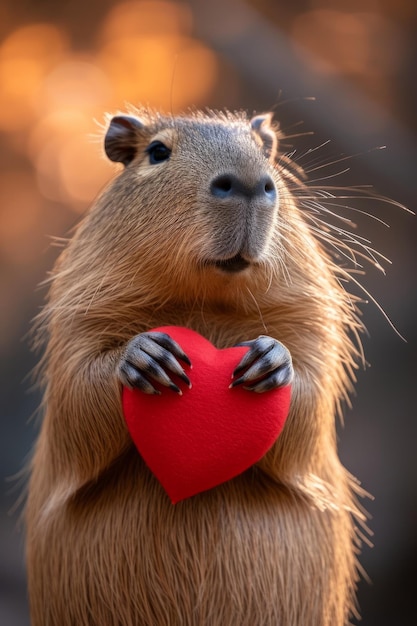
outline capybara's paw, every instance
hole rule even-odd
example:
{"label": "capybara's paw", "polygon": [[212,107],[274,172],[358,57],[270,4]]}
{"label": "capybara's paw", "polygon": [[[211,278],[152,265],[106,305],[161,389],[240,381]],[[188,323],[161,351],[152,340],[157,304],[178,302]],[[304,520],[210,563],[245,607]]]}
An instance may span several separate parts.
{"label": "capybara's paw", "polygon": [[239,343],[238,345],[250,348],[233,372],[233,380],[231,387],[242,385],[244,389],[260,393],[283,386],[290,384],[293,378],[293,369],[291,355],[287,348],[281,343],[275,339],[268,336],[261,335],[257,339]]}
{"label": "capybara's paw", "polygon": [[160,394],[160,391],[153,386],[152,381],[155,381],[179,394],[183,393],[180,389],[170,378],[166,371],[174,373],[191,388],[191,382],[177,359],[181,360],[188,365],[192,365],[189,358],[178,344],[168,334],[155,331],[140,333],[129,341],[125,349],[119,364],[119,376],[123,385],[132,388],[137,388],[148,394]]}

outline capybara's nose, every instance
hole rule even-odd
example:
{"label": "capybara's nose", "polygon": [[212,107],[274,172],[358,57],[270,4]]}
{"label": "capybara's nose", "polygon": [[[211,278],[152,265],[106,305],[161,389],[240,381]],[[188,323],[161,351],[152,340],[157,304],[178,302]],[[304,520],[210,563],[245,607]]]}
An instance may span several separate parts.
{"label": "capybara's nose", "polygon": [[248,182],[239,178],[238,176],[232,173],[227,173],[216,176],[210,183],[210,191],[213,196],[222,200],[232,200],[238,197],[243,197],[249,200],[255,199],[264,200],[272,205],[275,204],[276,196],[276,188],[273,180],[269,175],[265,175],[253,182]]}

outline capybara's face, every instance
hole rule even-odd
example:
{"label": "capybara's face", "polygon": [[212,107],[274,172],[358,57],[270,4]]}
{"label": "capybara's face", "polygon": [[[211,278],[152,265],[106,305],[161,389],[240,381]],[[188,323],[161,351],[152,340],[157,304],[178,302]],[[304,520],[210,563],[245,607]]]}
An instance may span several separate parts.
{"label": "capybara's face", "polygon": [[143,233],[149,262],[153,256],[159,265],[162,256],[168,263],[166,268],[175,274],[177,267],[192,273],[210,272],[229,277],[248,273],[267,261],[271,242],[274,236],[279,208],[279,176],[274,164],[276,153],[276,135],[270,124],[270,116],[259,116],[250,121],[235,117],[222,118],[200,116],[184,118],[157,118],[149,121],[129,116],[117,116],[111,119],[104,146],[110,159],[124,163],[126,168],[112,188],[119,197],[119,210],[124,210],[132,233],[132,246],[137,245],[136,235]]}

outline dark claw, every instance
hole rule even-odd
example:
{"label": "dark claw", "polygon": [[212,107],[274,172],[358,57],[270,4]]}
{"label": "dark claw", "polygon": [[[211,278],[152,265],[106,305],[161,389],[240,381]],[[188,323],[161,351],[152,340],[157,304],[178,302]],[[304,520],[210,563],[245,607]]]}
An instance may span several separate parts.
{"label": "dark claw", "polygon": [[169,377],[165,370],[173,372],[191,388],[191,382],[183,369],[177,360],[177,358],[191,366],[190,360],[179,345],[165,333],[155,332],[148,332],[137,335],[128,344],[120,362],[119,372],[122,383],[130,387],[136,387],[146,393],[160,393],[150,382],[149,378],[161,384],[182,395],[182,391]]}
{"label": "dark claw", "polygon": [[[235,380],[231,383],[230,387],[235,387],[241,384],[244,389],[261,393],[278,387],[287,385],[291,383],[293,376],[293,370],[291,356],[286,347],[278,341],[268,336],[260,336],[257,339],[240,343],[239,346],[248,346],[250,349],[244,356],[234,371],[232,376]],[[242,372],[245,372],[238,378],[234,377]],[[243,383],[252,383],[245,385]]]}
{"label": "dark claw", "polygon": [[161,392],[153,387],[153,386],[139,371],[127,362],[122,362],[120,365],[119,371],[122,382],[125,386],[132,388],[134,387],[140,389],[143,393],[149,394],[160,395]]}
{"label": "dark claw", "polygon": [[181,360],[191,367],[191,362],[189,358],[182,349],[180,345],[169,336],[168,334],[156,331],[151,333],[142,333],[145,334],[151,335],[151,338],[158,344],[167,350],[169,355],[171,356],[169,353],[171,353],[177,358]]}
{"label": "dark claw", "polygon": [[250,347],[250,349],[244,356],[233,372],[233,377],[234,377],[253,363],[258,358],[267,354],[271,350],[272,350],[276,341],[270,337],[261,335],[257,339],[243,342],[236,344],[236,347]]}
{"label": "dark claw", "polygon": [[288,385],[292,381],[287,379],[287,371],[279,369],[273,372],[267,377],[252,385],[244,385],[243,388],[247,390],[253,391],[258,393],[262,393],[279,387]]}

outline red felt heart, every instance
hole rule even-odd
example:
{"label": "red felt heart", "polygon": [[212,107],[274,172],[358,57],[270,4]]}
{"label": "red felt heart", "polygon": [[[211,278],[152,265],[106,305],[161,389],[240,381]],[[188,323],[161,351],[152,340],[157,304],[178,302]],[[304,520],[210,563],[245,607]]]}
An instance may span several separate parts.
{"label": "red felt heart", "polygon": [[192,383],[192,390],[176,379],[183,392],[182,397],[165,388],[160,395],[148,395],[136,389],[123,388],[123,410],[127,426],[134,443],[146,463],[162,485],[173,503],[214,487],[240,474],[262,458],[276,440],[284,425],[289,409],[291,390],[290,385],[260,394],[237,388],[229,389],[232,372],[249,348],[237,347],[219,350],[206,339],[194,331],[180,327],[170,326],[152,329],[167,333],[180,345],[191,360],[192,369],[187,372]]}

